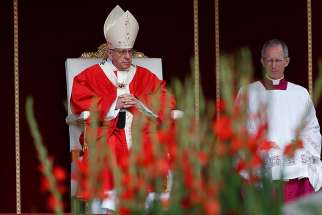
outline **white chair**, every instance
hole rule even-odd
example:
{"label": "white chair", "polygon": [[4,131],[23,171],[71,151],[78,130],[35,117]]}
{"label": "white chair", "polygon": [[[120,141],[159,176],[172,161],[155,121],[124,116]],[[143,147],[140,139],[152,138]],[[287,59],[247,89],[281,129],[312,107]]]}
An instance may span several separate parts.
{"label": "white chair", "polygon": [[[82,147],[79,141],[81,133],[83,133],[84,127],[83,125],[85,120],[89,117],[89,112],[87,111],[82,112],[80,115],[72,114],[70,106],[70,100],[73,81],[74,77],[82,71],[87,68],[95,64],[99,63],[104,59],[100,58],[68,58],[65,63],[66,70],[67,92],[68,114],[66,118],[66,122],[69,126],[70,144],[70,149],[72,156],[72,161],[74,161],[79,158]],[[139,58],[133,58],[133,64],[141,66],[146,68],[153,72],[159,79],[162,79],[162,62],[160,58],[151,58],[141,57]],[[171,113],[173,119],[182,118],[183,112],[179,110],[173,110]],[[71,195],[74,196],[76,189],[76,182],[71,180]],[[72,163],[72,172],[74,168],[74,164]]]}
{"label": "white chair", "polygon": [[[72,114],[70,106],[70,100],[73,81],[74,77],[82,71],[87,68],[95,64],[99,63],[104,59],[100,58],[68,58],[65,63],[66,72],[67,90],[68,115],[66,118],[66,122],[69,127],[69,136],[70,149],[72,156],[72,162],[79,158],[80,153],[82,149],[82,147],[79,141],[81,133],[83,133],[84,127],[83,125],[85,120],[89,117],[89,112],[87,111],[82,112],[80,115]],[[153,72],[160,79],[162,79],[162,63],[160,58],[133,58],[133,64],[141,66],[146,68]],[[72,180],[71,183],[71,196],[74,196],[76,189],[76,182]],[[74,163],[72,163],[72,172],[74,168]]]}
{"label": "white chair", "polygon": [[[70,99],[73,81],[74,77],[82,71],[87,68],[95,64],[99,63],[104,59],[98,58],[68,58],[65,63],[66,70],[67,92],[68,111],[68,115],[65,122],[69,125],[70,141],[70,151],[77,150],[81,150],[81,146],[79,142],[79,138],[84,128],[80,126],[81,122],[89,116],[88,112],[84,112],[80,115],[72,114],[70,106]],[[162,63],[160,58],[134,58],[132,64],[142,66],[148,69],[154,73],[159,79],[162,79]]]}

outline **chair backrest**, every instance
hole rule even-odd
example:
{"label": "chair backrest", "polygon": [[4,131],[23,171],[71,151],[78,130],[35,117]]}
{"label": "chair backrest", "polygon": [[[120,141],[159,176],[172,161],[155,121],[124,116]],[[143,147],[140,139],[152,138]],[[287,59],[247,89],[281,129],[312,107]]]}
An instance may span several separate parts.
{"label": "chair backrest", "polygon": [[[70,99],[73,81],[73,78],[79,73],[85,69],[95,64],[102,62],[102,58],[67,58],[65,64],[66,71],[67,93],[68,110],[68,114],[71,114],[70,103]],[[138,65],[144,67],[148,69],[155,74],[158,78],[162,80],[162,63],[161,58],[133,58],[133,62],[131,62],[135,65]]]}

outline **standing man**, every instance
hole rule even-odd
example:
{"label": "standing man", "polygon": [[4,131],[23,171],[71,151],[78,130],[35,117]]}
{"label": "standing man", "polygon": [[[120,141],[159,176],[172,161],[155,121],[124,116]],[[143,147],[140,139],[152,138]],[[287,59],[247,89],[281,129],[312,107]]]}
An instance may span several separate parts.
{"label": "standing man", "polygon": [[[138,22],[129,11],[124,12],[118,5],[109,13],[104,25],[104,33],[108,47],[108,59],[99,64],[94,65],[86,69],[74,78],[71,97],[71,105],[73,113],[78,114],[84,111],[89,111],[94,99],[97,103],[97,107],[100,121],[109,120],[108,128],[103,135],[106,135],[107,144],[114,154],[118,164],[123,166],[127,161],[132,141],[131,130],[135,123],[135,116],[140,113],[149,118],[153,118],[158,122],[162,121],[167,109],[173,109],[175,105],[174,98],[168,92],[165,87],[165,82],[159,79],[152,72],[145,68],[132,65],[132,50],[139,28]],[[104,189],[109,197],[103,201],[99,207],[111,210],[115,209],[114,200],[115,202],[114,183],[110,171],[106,170],[109,180],[103,182]],[[153,110],[152,108],[152,97],[160,101],[159,110]],[[101,132],[104,130],[99,128]]]}
{"label": "standing man", "polygon": [[[284,191],[284,200],[287,202],[312,192],[319,191],[322,185],[322,164],[320,160],[321,146],[321,137],[319,124],[316,115],[313,103],[307,90],[300,86],[287,81],[284,76],[285,69],[288,65],[290,61],[287,45],[282,41],[278,39],[273,39],[266,42],[263,46],[261,52],[261,62],[265,72],[265,76],[263,80],[252,83],[247,87],[248,99],[248,111],[249,117],[247,126],[250,133],[255,133],[261,120],[255,117],[259,113],[264,115],[264,121],[268,123],[267,139],[272,141],[274,147],[265,155],[265,170],[268,176],[275,180],[285,180]],[[295,152],[294,157],[287,157],[284,153],[285,147],[297,138],[301,139],[303,143],[303,148],[299,149]]]}

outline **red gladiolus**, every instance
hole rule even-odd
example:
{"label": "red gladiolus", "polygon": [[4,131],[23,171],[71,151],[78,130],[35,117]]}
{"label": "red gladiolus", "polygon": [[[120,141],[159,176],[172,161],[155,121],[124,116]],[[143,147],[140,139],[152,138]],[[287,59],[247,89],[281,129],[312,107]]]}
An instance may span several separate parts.
{"label": "red gladiolus", "polygon": [[217,195],[220,188],[219,188],[218,184],[208,184],[208,185],[204,187],[205,192],[206,190],[207,196],[213,196]]}
{"label": "red gladiolus", "polygon": [[84,157],[83,160],[78,160],[77,163],[77,169],[79,172],[80,173],[86,174],[87,175],[89,170],[88,168],[87,161],[86,163]]}
{"label": "red gladiolus", "polygon": [[167,160],[163,159],[159,159],[156,163],[158,172],[160,175],[165,176],[167,175],[170,168],[169,166],[169,162]]}
{"label": "red gladiolus", "polygon": [[131,175],[127,173],[123,173],[122,178],[122,184],[127,185],[129,185],[131,183],[132,179],[131,180]]}
{"label": "red gladiolus", "polygon": [[259,150],[266,151],[268,151],[272,149],[272,147],[273,149],[275,144],[273,142],[266,140],[262,142],[259,147]]}
{"label": "red gladiolus", "polygon": [[236,171],[239,173],[244,170],[245,170],[247,165],[246,164],[245,160],[241,159],[239,160],[238,161],[236,167]]}
{"label": "red gladiolus", "polygon": [[250,136],[248,139],[247,143],[247,147],[249,151],[253,154],[255,154],[256,153],[259,146],[258,143],[258,139],[254,136]]}
{"label": "red gladiolus", "polygon": [[252,168],[256,168],[260,167],[263,161],[262,160],[258,155],[259,154],[254,154],[251,159],[249,163],[249,167]]}
{"label": "red gladiolus", "polygon": [[158,143],[160,143],[164,145],[168,157],[167,159],[172,163],[173,163],[176,156],[176,130],[175,125],[174,123],[170,123],[170,125],[169,129],[165,130],[158,130],[157,133]]}
{"label": "red gladiolus", "polygon": [[41,180],[41,185],[40,190],[43,192],[48,191],[50,187],[48,180],[44,177],[42,177]]}
{"label": "red gladiolus", "polygon": [[231,120],[228,116],[222,115],[224,116],[220,116],[213,124],[213,131],[218,137],[221,141],[227,140],[231,138],[233,134],[231,124]]}
{"label": "red gladiolus", "polygon": [[63,208],[62,202],[58,201],[55,197],[51,195],[50,197],[49,195],[48,201],[47,203],[49,208],[54,211],[55,209],[60,207]]}
{"label": "red gladiolus", "polygon": [[208,160],[208,154],[205,152],[200,151],[200,152],[197,153],[197,157],[199,162],[202,166],[206,165]]}
{"label": "red gladiolus", "polygon": [[202,198],[200,190],[198,190],[195,186],[192,190],[191,188],[189,195],[190,195],[190,200],[192,204],[197,204],[201,202],[202,202]]}
{"label": "red gladiolus", "polygon": [[58,182],[65,180],[66,176],[66,173],[65,173],[64,169],[60,168],[62,167],[54,167],[53,172],[53,173],[55,177]]}
{"label": "red gladiolus", "polygon": [[104,193],[106,192],[102,189],[99,189],[97,192],[96,197],[97,195],[97,198],[102,200],[108,198],[109,197],[107,193]]}
{"label": "red gladiolus", "polygon": [[293,157],[296,151],[297,150],[303,148],[303,144],[302,140],[298,140],[294,141],[294,142],[287,145],[284,150],[284,154],[289,157]]}
{"label": "red gladiolus", "polygon": [[241,140],[238,138],[233,138],[231,145],[231,149],[230,150],[231,154],[235,154],[237,152],[241,149],[243,145]]}
{"label": "red gladiolus", "polygon": [[216,101],[215,108],[215,113],[217,111],[221,112],[225,111],[226,106],[225,101],[221,100],[217,100],[219,101]]}
{"label": "red gladiolus", "polygon": [[127,156],[123,156],[118,159],[118,164],[120,168],[124,170],[128,169],[129,165],[129,157]]}
{"label": "red gladiolus", "polygon": [[133,198],[135,194],[134,188],[133,190],[129,185],[127,185],[122,192],[121,196],[120,196],[122,200],[129,200]]}
{"label": "red gladiolus", "polygon": [[119,212],[120,215],[130,215],[131,213],[129,209],[125,207],[120,207]]}
{"label": "red gladiolus", "polygon": [[266,132],[268,127],[267,123],[263,123],[265,124],[261,124],[257,131],[255,135],[255,139],[259,139],[263,137],[264,136]]}
{"label": "red gladiolus", "polygon": [[204,204],[204,210],[206,215],[216,215],[220,213],[220,207],[218,201],[211,199],[207,201]]}
{"label": "red gladiolus", "polygon": [[191,206],[192,202],[191,203],[191,199],[189,195],[188,193],[188,195],[182,198],[181,201],[181,205],[183,208],[187,208]]}

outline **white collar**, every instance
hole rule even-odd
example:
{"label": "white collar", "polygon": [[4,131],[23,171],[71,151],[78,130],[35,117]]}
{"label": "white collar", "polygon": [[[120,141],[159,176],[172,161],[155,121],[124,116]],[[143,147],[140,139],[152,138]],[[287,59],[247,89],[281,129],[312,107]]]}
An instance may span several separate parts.
{"label": "white collar", "polygon": [[120,71],[123,72],[127,72],[128,74],[128,75],[124,83],[121,84],[123,86],[121,87],[119,82],[118,83],[118,79],[115,73],[113,72],[118,71],[119,71],[115,66],[110,59],[108,59],[99,64],[101,68],[106,76],[112,83],[115,86],[119,88],[122,88],[131,83],[136,72],[136,66],[132,65],[130,67],[128,71]]}
{"label": "white collar", "polygon": [[279,85],[280,81],[285,78],[284,77],[284,75],[282,78],[278,79],[274,79],[270,78],[266,73],[265,77],[269,80],[271,80],[273,85]]}

